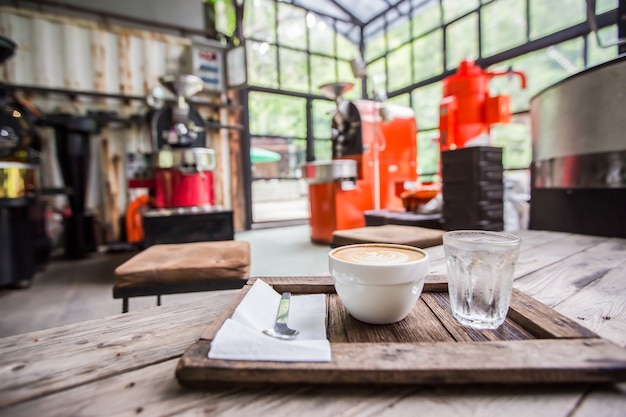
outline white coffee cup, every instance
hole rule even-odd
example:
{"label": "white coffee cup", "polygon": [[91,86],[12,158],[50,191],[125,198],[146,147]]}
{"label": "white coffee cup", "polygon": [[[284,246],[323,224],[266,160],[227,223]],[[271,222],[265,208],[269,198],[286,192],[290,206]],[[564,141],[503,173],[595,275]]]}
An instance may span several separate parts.
{"label": "white coffee cup", "polygon": [[425,279],[429,269],[429,255],[424,250],[410,246],[378,243],[342,246],[329,251],[329,267],[338,296],[351,315],[358,320],[373,324],[386,324],[398,322],[406,317],[415,305],[422,291]]}

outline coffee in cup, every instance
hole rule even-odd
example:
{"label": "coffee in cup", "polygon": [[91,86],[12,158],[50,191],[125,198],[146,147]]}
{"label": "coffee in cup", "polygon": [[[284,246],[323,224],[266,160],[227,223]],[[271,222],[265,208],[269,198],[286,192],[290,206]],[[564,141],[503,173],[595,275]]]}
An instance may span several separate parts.
{"label": "coffee in cup", "polygon": [[371,264],[395,264],[411,262],[419,260],[425,257],[424,253],[413,248],[409,248],[385,245],[369,244],[364,245],[341,247],[334,251],[333,256],[338,259],[348,262]]}
{"label": "coffee in cup", "polygon": [[405,318],[415,305],[422,291],[429,266],[428,254],[424,250],[410,246],[378,243],[350,245],[336,248],[329,252],[329,266],[337,294],[346,308],[353,317],[364,322],[374,324],[385,324],[397,322]]}

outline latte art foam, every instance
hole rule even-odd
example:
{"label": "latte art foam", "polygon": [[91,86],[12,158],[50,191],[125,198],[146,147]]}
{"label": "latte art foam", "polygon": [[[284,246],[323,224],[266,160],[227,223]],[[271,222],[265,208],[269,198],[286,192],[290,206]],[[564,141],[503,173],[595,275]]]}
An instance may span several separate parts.
{"label": "latte art foam", "polygon": [[424,256],[421,252],[408,249],[373,245],[371,246],[348,247],[335,251],[333,256],[338,259],[348,262],[370,264],[398,264],[412,262],[424,258]]}

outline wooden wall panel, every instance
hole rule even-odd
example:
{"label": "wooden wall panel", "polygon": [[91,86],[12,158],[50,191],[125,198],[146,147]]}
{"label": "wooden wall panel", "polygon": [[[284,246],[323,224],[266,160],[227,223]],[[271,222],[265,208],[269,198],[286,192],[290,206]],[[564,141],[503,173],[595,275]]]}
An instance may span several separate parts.
{"label": "wooden wall panel", "polygon": [[[182,56],[192,41],[188,38],[109,24],[101,22],[10,7],[0,6],[0,32],[16,41],[20,48],[0,71],[1,80],[12,84],[140,97],[146,97],[152,88],[159,85],[158,77],[177,70]],[[103,127],[103,131],[93,137],[87,208],[95,213],[102,227],[105,242],[118,241],[121,237],[119,222],[129,201],[137,197],[137,191],[127,189],[125,164],[127,152],[151,152],[147,127],[120,123]],[[232,175],[232,169],[241,170],[237,135],[235,131],[208,129],[206,145],[216,150],[216,205],[235,210],[236,230],[245,228],[245,220],[240,220],[246,211],[241,207],[243,186],[238,175]],[[121,118],[145,114],[148,109],[143,101],[91,97],[79,94],[71,97],[61,93],[25,93],[24,95],[45,113],[62,112],[83,115],[90,111],[114,112]],[[55,155],[45,155],[42,170],[48,187],[64,186]],[[195,106],[205,116],[223,120],[231,116],[231,110],[219,110],[210,106]],[[54,152],[54,132],[47,128],[44,152]],[[224,98],[212,93],[201,95],[202,100],[220,101]],[[52,199],[59,210],[66,202],[64,196]]]}

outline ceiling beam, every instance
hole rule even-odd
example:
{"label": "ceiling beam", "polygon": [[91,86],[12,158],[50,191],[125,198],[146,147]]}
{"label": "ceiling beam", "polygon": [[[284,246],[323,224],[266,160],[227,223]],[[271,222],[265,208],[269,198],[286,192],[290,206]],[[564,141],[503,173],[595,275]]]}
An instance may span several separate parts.
{"label": "ceiling beam", "polygon": [[[347,11],[348,10],[340,9],[348,15],[348,18],[340,17],[328,14],[319,10],[313,9],[311,7],[307,6],[300,1],[296,0],[292,0],[290,4],[299,7],[303,9],[314,13],[322,17],[323,17],[351,24],[359,27],[363,27],[363,22]],[[335,5],[336,5],[334,1],[328,0]],[[279,0],[274,1],[279,2]],[[336,6],[340,8],[342,7]]]}
{"label": "ceiling beam", "polygon": [[357,18],[351,11],[346,8],[341,4],[335,0],[329,0],[330,4],[331,3],[348,15],[353,23],[358,26],[362,27],[364,26],[364,22]]}
{"label": "ceiling beam", "polygon": [[[393,9],[397,8],[402,4],[410,0],[399,0],[395,5],[391,5],[385,10],[381,12],[372,18],[368,21],[364,23],[364,26],[366,26],[383,16],[388,12]],[[417,5],[418,8],[426,4],[430,1],[433,1],[431,0],[424,0],[424,1]],[[384,1],[388,4],[390,3],[386,1]]]}

